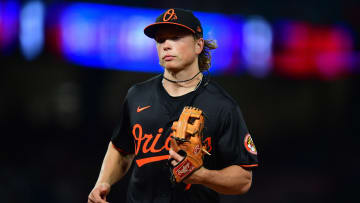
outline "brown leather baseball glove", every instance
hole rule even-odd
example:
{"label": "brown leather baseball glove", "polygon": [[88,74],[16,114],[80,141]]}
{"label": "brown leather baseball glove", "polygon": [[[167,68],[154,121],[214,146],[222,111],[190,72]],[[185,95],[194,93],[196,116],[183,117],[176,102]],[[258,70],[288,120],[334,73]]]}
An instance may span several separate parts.
{"label": "brown leather baseball glove", "polygon": [[[205,152],[210,155],[206,150],[205,146],[203,145],[202,134],[204,126],[204,118],[203,114],[201,110],[197,108],[186,106],[183,110],[178,121],[175,121],[172,126],[172,130],[171,149],[173,150],[185,158],[175,166],[173,166],[170,163],[172,175],[171,180],[178,183],[182,181],[196,170],[200,168],[203,164],[203,156]],[[170,162],[173,160],[169,160],[169,164]]]}

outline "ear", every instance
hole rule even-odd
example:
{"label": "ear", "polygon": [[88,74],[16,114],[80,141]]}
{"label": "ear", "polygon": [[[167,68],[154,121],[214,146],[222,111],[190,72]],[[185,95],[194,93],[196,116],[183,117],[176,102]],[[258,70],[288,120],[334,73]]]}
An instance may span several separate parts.
{"label": "ear", "polygon": [[202,38],[198,39],[195,41],[195,50],[196,54],[197,54],[199,55],[202,51],[204,47],[204,39]]}

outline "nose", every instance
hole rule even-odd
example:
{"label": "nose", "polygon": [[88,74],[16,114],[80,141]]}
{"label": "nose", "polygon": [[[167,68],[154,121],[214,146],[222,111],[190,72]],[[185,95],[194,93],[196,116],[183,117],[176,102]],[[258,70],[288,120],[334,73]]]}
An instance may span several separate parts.
{"label": "nose", "polygon": [[163,50],[166,51],[171,49],[171,43],[168,39],[164,39],[166,40],[163,42]]}

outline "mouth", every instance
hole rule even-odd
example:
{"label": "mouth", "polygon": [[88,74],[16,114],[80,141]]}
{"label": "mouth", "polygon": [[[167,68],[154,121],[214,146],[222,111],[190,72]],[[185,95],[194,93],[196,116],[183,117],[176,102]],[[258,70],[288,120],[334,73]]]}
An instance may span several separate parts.
{"label": "mouth", "polygon": [[170,61],[174,59],[175,57],[176,56],[169,55],[165,55],[162,59],[165,61]]}

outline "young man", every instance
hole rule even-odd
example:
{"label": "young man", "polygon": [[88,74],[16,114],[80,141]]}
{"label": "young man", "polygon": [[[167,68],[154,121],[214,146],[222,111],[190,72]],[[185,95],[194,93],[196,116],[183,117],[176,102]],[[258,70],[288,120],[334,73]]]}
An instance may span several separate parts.
{"label": "young man", "polygon": [[[88,198],[88,202],[104,203],[112,185],[121,179],[134,161],[134,166],[131,176],[127,193],[127,202],[219,202],[219,194],[244,194],[249,190],[252,180],[252,168],[257,166],[257,152],[237,104],[220,86],[210,80],[209,75],[204,73],[210,66],[210,50],[217,47],[210,41],[204,40],[202,27],[199,21],[191,11],[180,9],[169,9],[159,16],[154,23],[145,28],[144,32],[149,37],[155,39],[160,64],[164,69],[164,73],[141,83],[135,85],[130,88],[124,102],[122,115],[120,124],[113,136],[104,159],[98,180]],[[184,106],[191,106],[202,110],[205,116],[205,124],[203,139],[211,155],[204,156],[204,165],[180,182],[174,185],[170,181],[168,160],[172,160],[170,164],[176,166],[184,157],[170,149],[171,131],[173,122],[178,120]]]}

